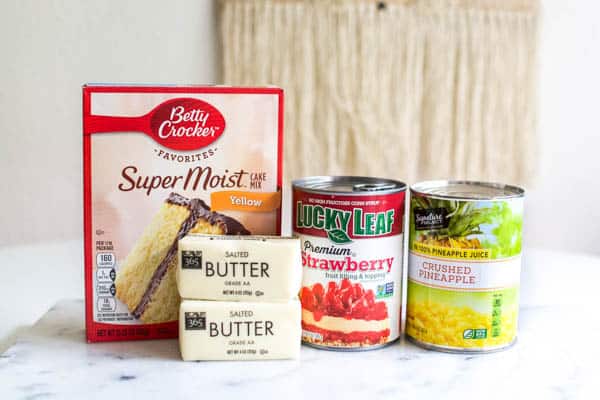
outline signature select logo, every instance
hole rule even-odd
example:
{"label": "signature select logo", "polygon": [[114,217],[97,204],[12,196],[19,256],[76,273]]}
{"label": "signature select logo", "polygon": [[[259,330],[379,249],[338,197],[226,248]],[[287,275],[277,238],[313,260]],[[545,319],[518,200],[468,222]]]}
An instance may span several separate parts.
{"label": "signature select logo", "polygon": [[158,106],[151,115],[150,125],[154,138],[167,147],[179,150],[191,150],[200,148],[208,145],[215,141],[225,131],[225,121],[223,116],[215,107],[208,103],[197,99],[181,98],[168,101]]}

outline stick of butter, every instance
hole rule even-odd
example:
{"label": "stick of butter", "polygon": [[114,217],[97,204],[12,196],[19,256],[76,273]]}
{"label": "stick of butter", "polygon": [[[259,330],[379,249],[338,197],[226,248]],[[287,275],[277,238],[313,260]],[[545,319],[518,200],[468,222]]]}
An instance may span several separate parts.
{"label": "stick of butter", "polygon": [[183,360],[257,360],[298,358],[301,344],[301,304],[297,299],[292,301],[267,303],[202,301],[198,300],[183,300],[180,307],[179,326],[179,337],[180,349]]}
{"label": "stick of butter", "polygon": [[177,283],[180,297],[190,299],[237,301],[286,301],[297,297],[300,289],[302,271],[299,238],[267,236],[224,236],[188,235],[178,242],[178,264],[176,274]]}

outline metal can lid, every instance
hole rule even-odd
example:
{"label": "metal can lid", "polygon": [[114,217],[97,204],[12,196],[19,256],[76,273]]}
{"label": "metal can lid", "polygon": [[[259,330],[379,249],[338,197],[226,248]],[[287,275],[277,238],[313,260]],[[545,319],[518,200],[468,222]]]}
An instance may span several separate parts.
{"label": "metal can lid", "polygon": [[411,193],[443,198],[470,200],[498,200],[524,197],[525,190],[516,186],[498,183],[461,180],[436,180],[432,181],[426,181],[417,183],[411,186]]}
{"label": "metal can lid", "polygon": [[314,176],[295,180],[291,183],[293,187],[310,193],[344,195],[367,195],[386,194],[406,191],[406,184],[402,182],[390,179],[371,177],[349,176]]}

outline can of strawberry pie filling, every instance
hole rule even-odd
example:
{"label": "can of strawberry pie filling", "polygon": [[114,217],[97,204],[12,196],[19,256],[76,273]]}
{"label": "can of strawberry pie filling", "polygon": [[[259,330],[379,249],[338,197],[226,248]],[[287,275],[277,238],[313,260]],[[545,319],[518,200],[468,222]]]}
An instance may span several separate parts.
{"label": "can of strawberry pie filling", "polygon": [[369,177],[331,176],[318,176],[293,181],[293,233],[301,239],[302,253],[303,281],[300,295],[302,306],[302,338],[304,343],[321,348],[333,350],[368,350],[383,346],[396,340],[400,336],[402,288],[403,246],[403,232],[406,185],[399,181]]}

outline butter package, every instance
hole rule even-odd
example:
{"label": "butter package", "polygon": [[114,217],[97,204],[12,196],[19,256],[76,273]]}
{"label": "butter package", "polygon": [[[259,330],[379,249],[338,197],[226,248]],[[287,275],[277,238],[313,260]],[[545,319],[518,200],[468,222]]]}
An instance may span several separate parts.
{"label": "butter package", "polygon": [[217,235],[280,235],[281,210],[283,93],[281,89],[185,86],[129,86],[85,85],[83,91],[84,238],[85,256],[86,325],[88,341],[101,341],[170,338],[177,337],[180,299],[176,285],[177,244],[179,239],[190,233]]}
{"label": "butter package", "polygon": [[180,328],[179,341],[182,359],[187,361],[200,360],[247,360],[292,359],[299,357],[301,341],[301,307],[298,299],[285,302],[263,303],[255,302],[231,302],[188,300],[183,300],[180,309],[179,330]]}
{"label": "butter package", "polygon": [[180,240],[178,247],[177,284],[181,297],[188,299],[232,301],[287,301],[297,297],[300,290],[302,269],[301,265],[300,244],[299,238],[267,236],[226,236],[188,235]]}

